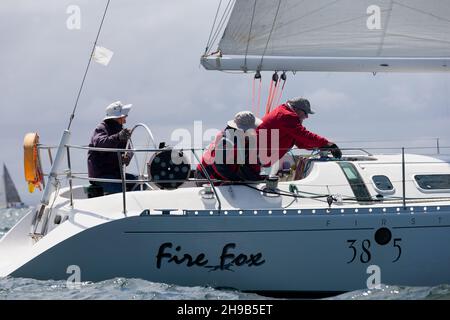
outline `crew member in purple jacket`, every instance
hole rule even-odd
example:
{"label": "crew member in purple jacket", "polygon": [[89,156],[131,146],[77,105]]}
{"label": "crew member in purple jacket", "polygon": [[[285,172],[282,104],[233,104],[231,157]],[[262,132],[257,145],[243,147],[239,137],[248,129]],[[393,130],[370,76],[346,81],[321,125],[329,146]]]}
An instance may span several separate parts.
{"label": "crew member in purple jacket", "polygon": [[[126,148],[127,142],[131,135],[131,130],[123,127],[126,122],[127,117],[132,105],[123,105],[119,100],[106,107],[106,116],[100,124],[96,128],[91,138],[90,147],[124,149]],[[121,179],[120,170],[119,159],[116,152],[101,152],[88,150],[88,173],[90,178]],[[91,184],[103,187],[103,191],[108,194],[122,192],[122,183],[100,182],[91,181]],[[128,166],[133,155],[126,153],[122,155],[123,163]],[[135,180],[137,176],[126,173],[126,180]],[[131,189],[134,184],[127,184],[127,189]]]}

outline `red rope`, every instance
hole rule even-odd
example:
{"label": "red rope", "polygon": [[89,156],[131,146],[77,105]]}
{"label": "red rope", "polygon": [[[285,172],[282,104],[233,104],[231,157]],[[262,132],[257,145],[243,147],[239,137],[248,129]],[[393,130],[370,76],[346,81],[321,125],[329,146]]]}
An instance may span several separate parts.
{"label": "red rope", "polygon": [[260,113],[261,97],[262,82],[262,78],[260,76],[259,81],[258,98],[257,111],[256,115],[258,118]]}
{"label": "red rope", "polygon": [[280,104],[281,97],[283,94],[284,86],[286,83],[286,79],[284,79],[283,84],[281,87],[280,94],[278,96],[275,106],[279,106]]}
{"label": "red rope", "polygon": [[252,89],[252,100],[251,104],[252,108],[251,107],[252,113],[256,114],[255,97],[255,80],[257,79],[253,78]]}
{"label": "red rope", "polygon": [[[272,106],[273,100],[276,94],[278,86],[279,79],[278,74],[279,73],[275,72],[272,77],[271,85],[270,85],[268,101],[266,107],[266,114],[270,112]],[[275,86],[273,85],[275,82]]]}
{"label": "red rope", "polygon": [[272,96],[272,99],[270,104],[269,113],[272,109],[274,104],[274,101],[275,103],[277,98],[279,87],[280,82],[278,79],[277,81],[274,88],[274,92]]}
{"label": "red rope", "polygon": [[268,98],[266,105],[265,115],[266,114],[270,113],[269,112],[271,98],[273,91],[272,93],[273,89],[273,81],[271,81],[270,84]]}

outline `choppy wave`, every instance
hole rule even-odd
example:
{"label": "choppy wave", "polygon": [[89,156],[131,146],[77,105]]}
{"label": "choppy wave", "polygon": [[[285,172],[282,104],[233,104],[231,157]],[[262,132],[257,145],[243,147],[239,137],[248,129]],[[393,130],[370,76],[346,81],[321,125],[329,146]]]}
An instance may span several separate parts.
{"label": "choppy wave", "polygon": [[433,287],[408,287],[402,286],[382,285],[377,289],[370,289],[352,291],[329,299],[334,300],[420,300],[450,300],[450,285],[445,284]]}
{"label": "choppy wave", "polygon": [[16,224],[20,219],[21,218],[31,210],[33,210],[31,208],[15,209],[10,208],[8,209],[0,209],[0,238]]}
{"label": "choppy wave", "polygon": [[[156,300],[217,300],[268,299],[259,295],[234,291],[213,289],[209,287],[186,287],[152,282],[140,279],[117,278],[95,283],[86,282],[76,285],[62,281],[41,281],[32,279],[14,278],[0,278],[0,299],[84,299],[131,300],[135,299]],[[353,291],[327,299],[338,300],[407,300],[411,299],[450,300],[450,285],[446,284],[433,287],[408,287],[383,285],[378,289]],[[2,209],[0,213],[0,239],[22,217],[32,209]]]}
{"label": "choppy wave", "polygon": [[264,297],[254,294],[249,294],[236,291],[230,291],[218,290],[207,287],[185,287],[151,282],[139,279],[133,279],[117,278],[94,283],[90,282],[86,282],[78,284],[68,283],[65,281],[41,281],[32,279],[14,278],[5,278],[0,280],[0,299],[49,299],[53,300],[62,299],[87,299],[91,300],[95,299],[106,300],[217,300],[264,299]]}

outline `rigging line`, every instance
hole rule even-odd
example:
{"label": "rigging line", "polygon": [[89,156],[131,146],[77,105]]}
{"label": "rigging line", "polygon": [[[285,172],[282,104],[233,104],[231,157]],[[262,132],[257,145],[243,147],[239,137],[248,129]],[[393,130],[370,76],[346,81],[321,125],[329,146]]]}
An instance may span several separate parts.
{"label": "rigging line", "polygon": [[212,27],[211,28],[207,43],[205,48],[205,52],[204,55],[206,55],[208,53],[211,37],[214,30],[215,25],[217,20],[218,14],[219,13],[222,1],[223,0],[220,0],[215,16]]}
{"label": "rigging line", "polygon": [[219,23],[218,28],[217,28],[212,40],[211,45],[212,46],[216,41],[219,35],[224,33],[224,31],[222,32],[230,14],[232,12],[232,8],[234,7],[235,0],[230,0]]}
{"label": "rigging line", "polygon": [[256,79],[257,78],[253,77],[252,84],[252,103],[251,101],[252,111],[254,115],[256,115],[256,111],[255,98],[255,91]]}
{"label": "rigging line", "polygon": [[278,97],[276,100],[275,105],[275,107],[279,105],[284,89],[286,82],[287,77],[285,72],[283,72],[283,74],[281,76],[281,80],[283,80],[283,84]]}
{"label": "rigging line", "polygon": [[286,209],[289,207],[295,202],[296,202],[297,198],[294,198],[289,204],[281,208]]}
{"label": "rigging line", "polygon": [[213,46],[222,30],[226,21],[233,7],[234,6],[230,4],[233,3],[234,3],[235,0],[229,0],[229,1],[219,22],[216,30],[213,35],[213,37],[211,41],[210,46]]}
{"label": "rigging line", "polygon": [[250,23],[250,27],[249,32],[246,49],[245,53],[244,64],[244,71],[248,70],[247,69],[247,57],[249,46],[253,24],[256,8],[256,0],[254,0],[253,10],[252,17]]}
{"label": "rigging line", "polygon": [[281,0],[279,0],[277,8],[272,25],[265,47],[263,53],[261,57],[261,60],[259,65],[258,67],[259,71],[262,67],[264,56],[266,52],[271,36],[275,26],[276,21],[279,11],[279,10],[281,4]]}
{"label": "rigging line", "polygon": [[278,73],[276,73],[276,77],[274,89],[270,102],[269,108],[269,112],[270,112],[273,106],[274,100],[275,100],[278,93],[280,82],[281,81],[278,75]]}
{"label": "rigging line", "polygon": [[386,35],[387,33],[387,29],[389,25],[390,19],[392,14],[393,2],[395,1],[391,0],[390,0],[389,9],[388,9],[386,21],[385,26],[382,30],[381,40],[378,48],[376,56],[380,56],[383,49],[384,44]]}
{"label": "rigging line", "polygon": [[258,94],[258,98],[257,111],[256,115],[258,118],[260,113],[261,97],[262,83],[262,79],[260,75],[259,79]]}
{"label": "rigging line", "polygon": [[[348,141],[340,140],[335,142],[344,143],[362,143],[381,142],[408,142],[412,140],[410,139],[382,139],[384,140],[378,139],[365,139],[361,140],[346,140]],[[437,139],[435,138],[419,138],[413,140],[420,141],[425,141],[427,140],[434,141]]]}
{"label": "rigging line", "polygon": [[[286,81],[286,75],[284,71],[283,71],[278,81],[278,89],[279,93],[276,93],[272,102],[272,104],[271,108],[274,108],[278,106],[281,98],[282,92],[283,92]],[[281,85],[281,81],[283,81],[283,85],[282,86]],[[281,86],[281,88],[280,90],[280,86]]]}
{"label": "rigging line", "polygon": [[93,57],[98,39],[101,31],[106,14],[110,3],[110,0],[108,0],[106,5],[102,19],[94,42],[86,69],[78,92],[74,107],[71,115],[70,118],[67,130],[70,130],[71,125],[73,120],[75,116],[75,114],[82,91],[87,74]]}
{"label": "rigging line", "polygon": [[265,115],[267,115],[269,112],[270,105],[272,94],[273,96],[273,82],[274,82],[272,78],[270,81],[269,93],[268,94],[266,105],[265,111]]}
{"label": "rigging line", "polygon": [[278,191],[273,191],[265,189],[260,189],[251,185],[246,183],[247,182],[241,182],[241,185],[243,185],[251,189],[253,189],[258,191],[267,193],[280,195],[289,197],[300,198],[306,199],[317,200],[320,198],[325,198],[329,196],[328,194],[326,195],[321,195],[309,197],[303,196],[299,194],[296,194],[280,190]]}

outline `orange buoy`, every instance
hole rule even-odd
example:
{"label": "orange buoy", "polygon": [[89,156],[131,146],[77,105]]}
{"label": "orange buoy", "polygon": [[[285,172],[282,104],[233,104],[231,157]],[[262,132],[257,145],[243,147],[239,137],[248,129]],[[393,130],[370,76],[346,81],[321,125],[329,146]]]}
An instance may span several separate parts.
{"label": "orange buoy", "polygon": [[43,174],[42,172],[38,149],[39,139],[39,135],[36,133],[27,133],[24,139],[24,168],[25,178],[28,183],[29,192],[33,193],[36,187],[41,191],[42,189],[41,185],[43,182]]}

